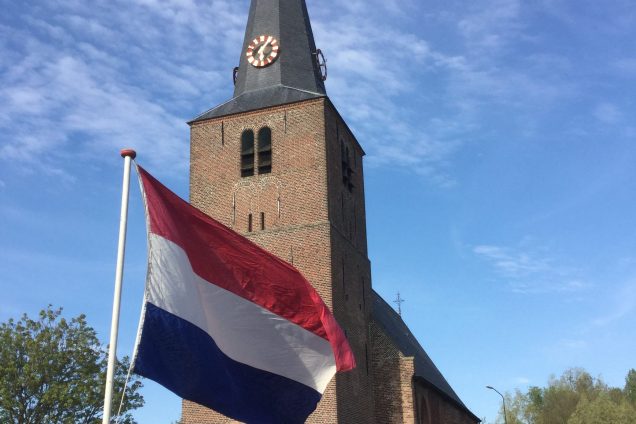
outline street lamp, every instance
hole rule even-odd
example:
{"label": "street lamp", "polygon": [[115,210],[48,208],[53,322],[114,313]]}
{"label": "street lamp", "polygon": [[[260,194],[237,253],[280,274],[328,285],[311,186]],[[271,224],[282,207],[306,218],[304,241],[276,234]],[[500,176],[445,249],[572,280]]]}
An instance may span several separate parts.
{"label": "street lamp", "polygon": [[504,423],[507,424],[507,415],[506,410],[505,399],[504,397],[498,390],[491,386],[486,386],[487,390],[488,389],[494,390],[497,393],[502,397],[503,406],[504,416]]}

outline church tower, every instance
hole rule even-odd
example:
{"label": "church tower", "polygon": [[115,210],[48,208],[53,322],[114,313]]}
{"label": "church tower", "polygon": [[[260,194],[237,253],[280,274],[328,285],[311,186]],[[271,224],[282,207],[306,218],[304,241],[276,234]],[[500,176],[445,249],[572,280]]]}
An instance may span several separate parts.
{"label": "church tower", "polygon": [[[330,308],[346,333],[356,358],[357,369],[336,375],[308,423],[374,423],[374,399],[371,364],[370,320],[373,298],[367,248],[362,158],[364,153],[356,139],[327,96],[325,87],[326,67],[322,53],[316,49],[305,0],[252,0],[239,66],[235,73],[235,86],[233,99],[202,114],[189,123],[191,128],[190,200],[193,205],[296,267],[313,285]],[[183,401],[183,420],[185,424],[225,423],[231,420],[193,403]]]}

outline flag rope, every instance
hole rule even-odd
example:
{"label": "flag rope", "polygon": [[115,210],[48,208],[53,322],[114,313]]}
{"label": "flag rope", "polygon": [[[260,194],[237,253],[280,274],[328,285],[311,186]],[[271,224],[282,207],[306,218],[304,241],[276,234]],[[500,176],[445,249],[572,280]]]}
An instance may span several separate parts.
{"label": "flag rope", "polygon": [[119,406],[117,413],[117,419],[115,424],[119,424],[121,421],[121,413],[125,399],[128,387],[128,383],[133,372],[133,370],[137,353],[137,348],[139,344],[139,340],[141,335],[141,331],[143,324],[143,317],[144,317],[146,308],[145,308],[147,296],[146,293],[147,287],[147,283],[144,292],[143,300],[135,344],[133,350],[127,374],[125,381]]}

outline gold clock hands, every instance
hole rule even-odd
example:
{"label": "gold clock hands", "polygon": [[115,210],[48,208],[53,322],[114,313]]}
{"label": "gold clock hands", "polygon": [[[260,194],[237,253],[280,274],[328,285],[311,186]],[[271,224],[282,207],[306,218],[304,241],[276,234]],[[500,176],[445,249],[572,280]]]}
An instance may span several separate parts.
{"label": "gold clock hands", "polygon": [[272,40],[271,38],[268,38],[266,42],[259,48],[258,53],[259,57],[261,61],[264,60],[265,55],[264,52],[265,48],[269,45]]}
{"label": "gold clock hands", "polygon": [[272,36],[260,35],[253,40],[246,52],[248,62],[256,67],[264,67],[274,62],[279,54],[279,49],[278,40]]}

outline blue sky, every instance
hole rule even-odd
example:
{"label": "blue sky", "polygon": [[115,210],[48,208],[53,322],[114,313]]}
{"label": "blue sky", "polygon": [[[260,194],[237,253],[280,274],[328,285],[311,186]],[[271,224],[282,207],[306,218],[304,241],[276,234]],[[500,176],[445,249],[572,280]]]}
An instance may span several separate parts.
{"label": "blue sky", "polygon": [[[328,93],[368,153],[365,160],[369,247],[375,289],[390,301],[401,291],[404,319],[462,399],[476,415],[494,421],[500,398],[483,387],[490,384],[502,391],[542,384],[568,367],[580,366],[620,387],[629,368],[636,367],[636,88],[636,10],[631,0],[451,0],[443,2],[403,0],[307,0],[317,43],[328,59]],[[110,321],[122,169],[119,148],[136,147],[140,163],[186,199],[188,192],[188,119],[232,96],[231,72],[239,58],[248,5],[246,0],[106,0],[0,1],[0,141],[0,320],[37,311],[50,303],[63,306],[69,316],[84,312],[105,341]],[[133,183],[119,354],[131,352],[139,312],[145,269],[145,231],[138,189]],[[136,414],[140,423],[168,423],[179,418],[179,399],[149,381],[144,391],[148,405]]]}

